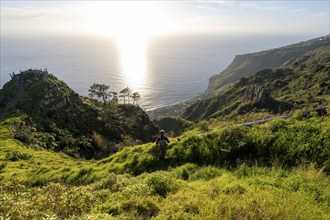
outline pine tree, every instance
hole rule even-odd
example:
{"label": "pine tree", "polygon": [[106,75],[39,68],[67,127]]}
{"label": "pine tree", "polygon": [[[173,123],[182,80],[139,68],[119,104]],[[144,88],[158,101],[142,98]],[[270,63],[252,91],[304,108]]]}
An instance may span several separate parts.
{"label": "pine tree", "polygon": [[126,97],[127,99],[129,104],[130,100],[130,98],[129,100],[132,91],[131,90],[129,87],[126,87],[126,88],[120,91],[119,93],[121,94],[120,97],[122,97],[124,101],[124,104],[126,104]]}
{"label": "pine tree", "polygon": [[104,84],[100,84],[94,83],[90,88],[88,91],[90,92],[89,95],[91,98],[98,97],[96,98],[101,98],[104,104],[105,105],[108,100],[110,96],[110,92],[109,90],[110,86]]}
{"label": "pine tree", "polygon": [[141,97],[139,93],[138,92],[134,92],[131,97],[133,98],[133,105],[137,104],[138,106],[138,101],[140,98]]}

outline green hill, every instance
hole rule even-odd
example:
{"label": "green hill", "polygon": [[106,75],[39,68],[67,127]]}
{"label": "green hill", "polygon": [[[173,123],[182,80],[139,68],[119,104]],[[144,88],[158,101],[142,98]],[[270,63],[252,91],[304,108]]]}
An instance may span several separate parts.
{"label": "green hill", "polygon": [[[279,93],[270,95],[279,96],[273,98],[290,102],[284,105],[285,111],[291,106],[295,107],[298,105],[292,105],[297,102],[300,107],[306,103],[305,99],[324,99],[315,94],[318,89],[318,83],[328,91],[328,81],[329,75],[327,75],[330,54],[329,50],[330,40],[330,35],[325,36],[270,50],[236,56],[232,63],[224,70],[220,74],[212,76],[209,80],[209,84],[207,89],[204,93],[193,99],[173,105],[149,111],[148,114],[152,119],[160,119],[166,117],[185,117],[192,120],[198,120],[210,116],[222,108],[224,112],[217,115],[225,115],[236,111],[241,103],[237,102],[239,98],[232,94],[233,91],[236,95],[242,96],[245,92],[234,91],[233,85],[243,78],[243,80],[260,71],[266,70],[270,71],[275,68],[278,73],[288,71],[288,69],[294,70],[294,75],[301,74],[301,79],[295,80],[296,84],[301,82],[305,84],[312,76],[313,80],[308,84],[315,83],[314,86],[306,85],[305,87],[293,88],[290,90],[297,95],[292,97],[292,101],[280,96],[279,88],[274,89],[278,91],[271,91],[275,87],[282,87],[288,93],[290,92],[286,87],[289,80],[294,80],[291,78],[286,80],[273,78],[275,84],[268,91],[268,93]],[[322,72],[323,81],[319,78],[313,76],[313,72]],[[282,103],[280,108],[270,110],[273,112],[283,112]],[[314,87],[309,95],[307,89]],[[248,110],[253,109],[255,106],[249,106]],[[276,101],[269,104],[272,105],[276,104]],[[290,86],[295,87],[293,82]],[[226,97],[221,97],[222,95],[226,95]],[[218,102],[216,97],[220,98]],[[324,103],[324,100],[318,101]],[[319,62],[321,66],[317,66]],[[324,94],[324,90],[320,93]]]}
{"label": "green hill", "polygon": [[226,88],[223,88],[214,94],[212,98],[197,101],[186,109],[183,115],[186,119],[196,121],[210,117],[229,116],[234,116],[244,114],[253,111],[265,111],[275,113],[282,113],[292,109],[311,108],[324,105],[329,105],[330,97],[330,55],[329,57],[330,46],[325,46],[314,50],[307,52],[296,58],[290,60],[285,63],[282,68],[270,69],[261,70],[246,78],[244,77]]}
{"label": "green hill", "polygon": [[179,141],[172,138],[164,161],[159,159],[157,148],[152,143],[131,147],[127,147],[109,157],[99,161],[88,161],[69,157],[64,154],[48,150],[34,149],[15,139],[13,127],[22,121],[20,117],[0,121],[0,183],[1,197],[0,216],[4,218],[17,219],[40,219],[44,218],[63,219],[220,219],[328,219],[330,215],[330,190],[329,167],[330,143],[329,134],[330,116],[318,117],[316,113],[309,118],[305,118],[298,112],[293,118],[287,120],[281,119],[251,127],[235,126],[231,122],[207,133],[200,134],[200,130],[196,129],[185,132]]}
{"label": "green hill", "polygon": [[[330,86],[330,45],[314,48],[316,41],[304,42],[310,50],[290,59],[282,60],[281,68],[263,69],[254,73],[216,91],[208,99],[195,101],[184,113],[186,118],[195,122],[182,119],[164,118],[156,123],[177,137],[169,137],[170,141],[165,159],[160,159],[158,146],[151,140],[157,129],[144,111],[137,106],[102,102],[78,95],[65,84],[47,71],[29,70],[13,76],[0,92],[0,219],[197,219],[330,219],[330,118],[329,114]],[[244,123],[292,110],[296,111],[289,119],[278,118],[262,123]],[[324,105],[323,112],[309,111],[307,115],[302,109],[310,109]],[[293,49],[297,52],[302,45],[298,44]]]}
{"label": "green hill", "polygon": [[67,84],[45,71],[37,70],[28,70],[12,76],[12,80],[5,84],[0,92],[0,118],[7,118],[13,115],[25,115],[24,120],[19,124],[15,126],[16,138],[35,148],[45,148],[59,151],[63,151],[72,156],[88,158],[101,158],[110,154],[118,149],[118,143],[131,140],[132,141],[138,140],[142,142],[150,141],[157,132],[156,128],[147,115],[140,107],[128,104],[110,104],[105,105],[95,100],[80,96],[67,86]]}
{"label": "green hill", "polygon": [[269,50],[255,53],[241,55],[237,55],[234,59],[232,63],[224,70],[220,74],[212,76],[209,81],[209,85],[206,94],[211,94],[227,84],[232,83],[239,80],[243,77],[249,77],[254,73],[266,69],[278,68],[286,64],[290,60],[300,56],[309,51],[311,51],[324,46],[328,46],[330,43],[330,35],[325,36],[317,38],[311,40],[305,41],[287,46]]}

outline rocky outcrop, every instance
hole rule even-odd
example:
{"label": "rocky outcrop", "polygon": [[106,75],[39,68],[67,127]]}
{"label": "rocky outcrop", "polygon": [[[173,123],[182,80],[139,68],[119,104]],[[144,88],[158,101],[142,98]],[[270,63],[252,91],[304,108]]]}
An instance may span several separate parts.
{"label": "rocky outcrop", "polygon": [[263,85],[255,84],[253,85],[251,85],[247,86],[244,96],[244,100],[248,100],[253,101],[257,103],[263,104],[263,105],[270,101],[272,99],[269,92],[265,89]]}
{"label": "rocky outcrop", "polygon": [[26,82],[27,83],[32,83],[35,81],[43,80],[47,80],[49,75],[47,69],[43,70],[35,70],[29,69],[29,70],[21,72],[18,74],[13,73],[11,74],[10,75],[13,80],[21,80]]}
{"label": "rocky outcrop", "polygon": [[47,69],[43,70],[34,70],[30,69],[16,74],[10,74],[12,79],[7,83],[4,86],[0,93],[0,117],[4,117],[7,115],[17,111],[23,112],[29,115],[33,118],[38,118],[49,117],[61,124],[78,120],[77,114],[82,114],[81,110],[85,108],[78,94],[73,91],[67,84],[62,81],[57,79],[53,74],[48,73]]}
{"label": "rocky outcrop", "polygon": [[10,75],[12,79],[8,85],[7,83],[5,88],[4,86],[3,91],[7,91],[5,92],[0,92],[0,118],[2,118],[9,109],[13,108],[22,100],[22,96],[24,96],[24,89],[27,85],[32,84],[37,81],[44,81],[48,79],[48,72],[45,68],[45,70],[35,70],[29,69],[29,70],[22,72],[19,73],[21,74],[15,74],[14,72]]}

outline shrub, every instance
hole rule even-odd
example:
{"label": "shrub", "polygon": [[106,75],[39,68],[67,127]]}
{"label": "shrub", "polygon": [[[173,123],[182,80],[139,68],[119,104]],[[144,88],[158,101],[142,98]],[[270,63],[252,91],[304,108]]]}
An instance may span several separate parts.
{"label": "shrub", "polygon": [[135,219],[148,219],[152,217],[152,216],[156,216],[159,210],[159,209],[155,201],[147,197],[139,197],[133,196],[128,200],[123,202],[121,209],[122,211],[130,213],[130,217],[131,216]]}
{"label": "shrub", "polygon": [[108,189],[112,191],[116,191],[118,187],[117,180],[117,175],[113,173],[109,173],[106,177],[102,178],[97,184],[96,182],[95,188],[98,189]]}
{"label": "shrub", "polygon": [[294,113],[292,118],[296,120],[302,120],[304,117],[304,115],[302,111],[298,111]]}
{"label": "shrub", "polygon": [[202,131],[202,132],[206,132],[209,131],[209,125],[207,121],[203,121],[198,124],[198,129]]}
{"label": "shrub", "polygon": [[276,119],[270,122],[269,121],[270,128],[272,132],[276,132],[281,129],[285,129],[285,128],[287,125],[288,124],[286,120],[284,119],[279,118],[281,119]]}
{"label": "shrub", "polygon": [[199,170],[191,175],[190,174],[189,180],[198,180],[200,179],[205,180],[209,180],[221,175],[224,172],[219,169],[215,167],[209,166],[201,168]]}
{"label": "shrub", "polygon": [[6,167],[7,163],[1,163],[0,166],[0,174],[2,170]]}
{"label": "shrub", "polygon": [[192,163],[186,163],[186,164],[181,166],[174,169],[174,173],[175,173],[177,178],[180,178],[184,180],[188,180],[191,175],[196,172],[199,168],[198,166]]}
{"label": "shrub", "polygon": [[29,144],[33,143],[34,137],[32,133],[29,129],[25,128],[23,129],[17,129],[15,133],[14,138],[24,143]]}
{"label": "shrub", "polygon": [[13,151],[15,152],[10,152],[6,154],[6,159],[12,161],[27,160],[31,158],[32,156],[31,154],[23,153],[17,152],[19,151]]}
{"label": "shrub", "polygon": [[155,173],[151,175],[146,179],[147,186],[151,187],[151,188],[154,193],[159,195],[163,197],[166,197],[168,193],[174,190],[175,186],[174,182],[168,177],[161,175],[161,173]]}

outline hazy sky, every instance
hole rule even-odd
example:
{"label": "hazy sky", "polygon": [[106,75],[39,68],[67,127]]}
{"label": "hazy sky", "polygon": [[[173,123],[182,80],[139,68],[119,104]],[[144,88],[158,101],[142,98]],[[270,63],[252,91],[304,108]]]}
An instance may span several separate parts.
{"label": "hazy sky", "polygon": [[14,33],[21,32],[25,33],[54,32],[86,32],[123,37],[127,35],[148,36],[178,32],[232,32],[295,33],[324,35],[329,34],[330,9],[328,0],[320,1],[198,1],[162,1],[158,2],[154,1],[141,2],[137,1],[132,2],[126,1],[122,2],[106,1],[33,1],[1,1],[1,33]]}

